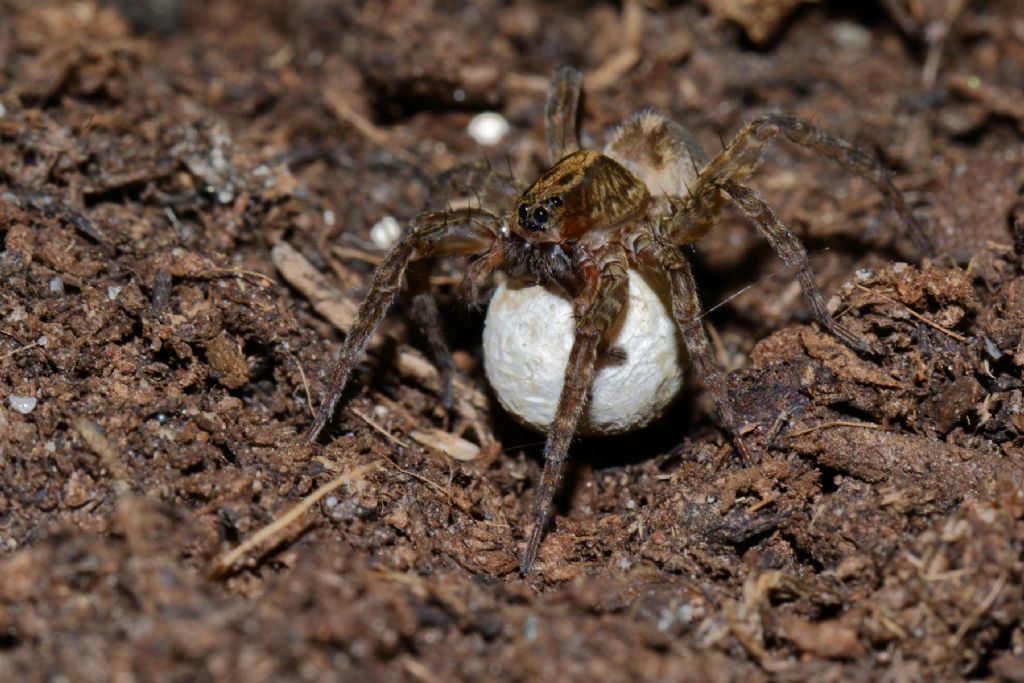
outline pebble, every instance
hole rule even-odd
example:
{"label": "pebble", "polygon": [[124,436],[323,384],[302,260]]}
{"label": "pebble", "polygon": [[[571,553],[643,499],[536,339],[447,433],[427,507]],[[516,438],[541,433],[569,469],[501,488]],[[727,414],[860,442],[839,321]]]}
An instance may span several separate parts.
{"label": "pebble", "polygon": [[845,21],[840,21],[835,24],[831,32],[831,37],[834,43],[841,48],[851,50],[863,50],[869,48],[872,41],[872,36],[869,30],[857,23]]}
{"label": "pebble", "polygon": [[387,215],[374,224],[370,230],[370,237],[374,244],[382,250],[388,250],[397,242],[401,235],[401,227],[397,220],[393,216]]}
{"label": "pebble", "polygon": [[12,409],[21,414],[26,415],[33,411],[37,404],[37,398],[30,396],[10,395],[8,398],[8,402]]}
{"label": "pebble", "polygon": [[467,132],[479,145],[494,145],[501,141],[508,132],[510,127],[508,122],[502,115],[495,112],[483,112],[473,117],[467,127]]}

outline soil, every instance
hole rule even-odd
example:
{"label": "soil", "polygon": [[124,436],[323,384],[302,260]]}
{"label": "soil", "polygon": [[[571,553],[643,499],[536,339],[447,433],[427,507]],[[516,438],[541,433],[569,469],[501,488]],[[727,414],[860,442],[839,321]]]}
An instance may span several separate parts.
{"label": "soil", "polygon": [[[111,3],[2,0],[0,18],[0,679],[26,681],[449,681],[1024,681],[1024,198],[1024,20],[1018,1],[824,2],[545,3],[169,0]],[[691,255],[755,462],[739,459],[696,380],[666,418],[640,433],[573,444],[571,472],[533,574],[515,571],[539,474],[541,437],[517,426],[489,396],[479,356],[481,311],[458,303],[459,259],[440,261],[433,276],[460,373],[452,416],[441,407],[436,377],[403,305],[389,318],[322,443],[308,447],[301,437],[380,249],[370,229],[387,215],[404,221],[450,200],[438,178],[460,164],[490,162],[526,181],[544,168],[542,101],[551,69],[568,61],[587,73],[583,141],[595,147],[631,111],[653,107],[684,123],[712,153],[757,114],[778,109],[799,115],[880,155],[940,250],[923,260],[901,236],[899,220],[871,185],[789,144],[774,145],[752,183],[810,247],[819,284],[839,317],[879,351],[858,355],[813,325],[792,274],[733,212]],[[466,131],[474,114],[500,111],[512,128],[497,146],[478,146]]]}

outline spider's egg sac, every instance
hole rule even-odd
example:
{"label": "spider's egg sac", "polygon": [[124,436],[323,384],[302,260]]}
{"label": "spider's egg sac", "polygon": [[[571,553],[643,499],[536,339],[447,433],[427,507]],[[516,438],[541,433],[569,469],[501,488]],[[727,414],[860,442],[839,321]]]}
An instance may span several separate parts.
{"label": "spider's egg sac", "polygon": [[[595,380],[581,420],[579,432],[592,435],[611,435],[641,428],[660,416],[682,387],[686,356],[665,288],[656,287],[641,272],[629,271],[629,297],[626,309],[600,352]],[[574,337],[575,324],[571,301],[540,286],[519,287],[505,282],[498,287],[488,307],[483,337],[485,371],[501,405],[521,423],[542,432],[547,430],[555,414]]]}

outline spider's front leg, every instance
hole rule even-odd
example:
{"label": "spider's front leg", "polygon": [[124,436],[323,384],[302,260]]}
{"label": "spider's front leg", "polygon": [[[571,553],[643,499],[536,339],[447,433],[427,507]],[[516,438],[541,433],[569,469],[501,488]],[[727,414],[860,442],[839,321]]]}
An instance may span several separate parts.
{"label": "spider's front leg", "polygon": [[520,572],[524,574],[529,572],[533,565],[549,518],[551,505],[563,477],[568,448],[579,423],[594,376],[599,347],[606,334],[623,312],[628,297],[628,277],[622,260],[617,257],[608,257],[599,265],[593,262],[583,265],[585,281],[583,291],[574,303],[577,318],[574,341],[566,367],[564,383],[554,419],[549,429],[544,452],[545,463],[532,510],[534,524],[528,537],[526,547],[520,561]]}
{"label": "spider's front leg", "polygon": [[324,397],[312,425],[306,435],[307,442],[314,442],[331,417],[353,369],[361,358],[367,343],[380,321],[394,302],[402,286],[403,278],[411,262],[428,257],[481,253],[491,248],[497,240],[497,217],[483,211],[465,211],[455,215],[448,212],[434,212],[421,215],[415,219],[411,233],[396,245],[380,264],[373,275],[368,294],[360,306],[354,323],[347,335]]}
{"label": "spider's front leg", "polygon": [[481,162],[470,162],[458,165],[440,175],[431,184],[428,197],[429,204],[438,206],[448,203],[454,198],[472,198],[480,205],[494,211],[508,209],[523,189],[511,174],[511,170],[504,173],[493,167],[488,159]]}
{"label": "spider's front leg", "polygon": [[554,164],[569,154],[580,149],[577,128],[577,111],[582,89],[583,74],[573,66],[561,66],[553,73],[545,106],[545,134],[549,163]]}
{"label": "spider's front leg", "polygon": [[720,418],[733,439],[737,449],[745,461],[751,462],[750,453],[740,435],[741,424],[726,389],[726,373],[714,353],[710,340],[702,322],[702,309],[691,267],[678,247],[662,243],[649,234],[641,234],[634,243],[636,256],[641,265],[667,277],[669,281],[673,312],[684,343],[695,370],[711,396]]}

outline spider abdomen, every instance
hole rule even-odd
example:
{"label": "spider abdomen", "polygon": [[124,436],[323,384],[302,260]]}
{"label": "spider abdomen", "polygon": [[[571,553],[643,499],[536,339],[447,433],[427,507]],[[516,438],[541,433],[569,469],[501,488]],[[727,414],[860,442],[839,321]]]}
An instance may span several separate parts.
{"label": "spider abdomen", "polygon": [[604,154],[618,162],[643,182],[654,197],[668,196],[685,196],[702,168],[707,164],[707,159],[695,137],[683,126],[657,113],[646,111],[636,114],[619,126],[604,150]]}

